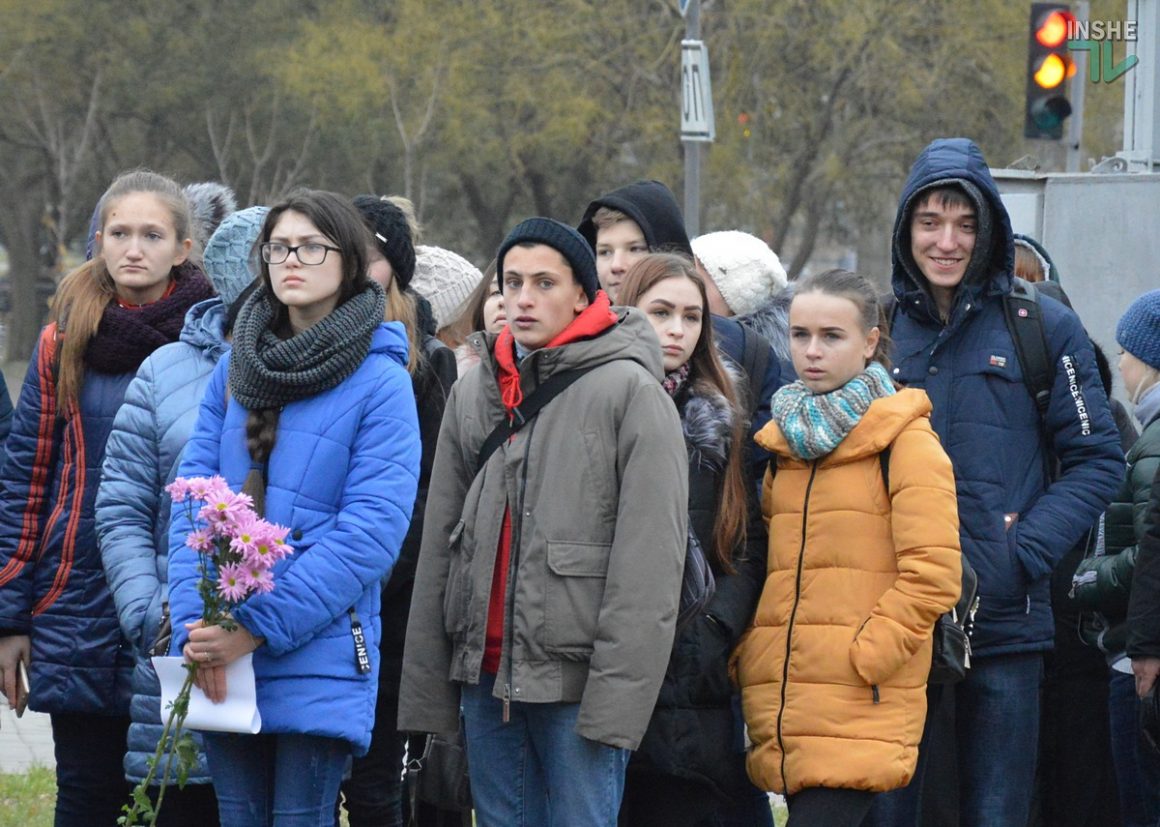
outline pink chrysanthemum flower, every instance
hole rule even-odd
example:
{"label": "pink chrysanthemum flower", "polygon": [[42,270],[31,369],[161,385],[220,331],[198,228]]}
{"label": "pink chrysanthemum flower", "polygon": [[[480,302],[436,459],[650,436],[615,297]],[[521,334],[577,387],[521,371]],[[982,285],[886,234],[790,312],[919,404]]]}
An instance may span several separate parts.
{"label": "pink chrysanthemum flower", "polygon": [[210,501],[215,499],[223,493],[229,491],[224,479],[216,475],[211,477],[196,477],[188,480],[188,491],[191,498],[200,501]]}
{"label": "pink chrysanthemum flower", "polygon": [[255,551],[259,538],[259,525],[262,521],[255,518],[252,512],[242,512],[237,520],[227,525],[226,532],[230,538],[230,548],[239,555],[248,559]]}
{"label": "pink chrysanthemum flower", "polygon": [[203,553],[207,553],[213,551],[215,547],[213,534],[211,530],[207,528],[203,528],[190,532],[187,536],[186,541],[186,545],[196,551]]}
{"label": "pink chrysanthemum flower", "polygon": [[166,492],[168,493],[174,503],[183,503],[189,495],[190,489],[190,481],[184,478],[178,477],[171,483],[165,487]]}
{"label": "pink chrysanthemum flower", "polygon": [[294,551],[293,547],[286,543],[285,539],[290,530],[288,527],[270,523],[270,532],[269,539],[271,548],[275,561],[283,559],[291,555]]}
{"label": "pink chrysanthemum flower", "polygon": [[263,566],[245,566],[243,563],[244,577],[247,588],[254,593],[267,593],[273,590],[274,586],[273,572]]}
{"label": "pink chrysanthemum flower", "polygon": [[227,564],[220,567],[218,588],[221,595],[226,601],[237,602],[243,599],[249,591],[248,580],[248,574],[244,566],[237,564]]}

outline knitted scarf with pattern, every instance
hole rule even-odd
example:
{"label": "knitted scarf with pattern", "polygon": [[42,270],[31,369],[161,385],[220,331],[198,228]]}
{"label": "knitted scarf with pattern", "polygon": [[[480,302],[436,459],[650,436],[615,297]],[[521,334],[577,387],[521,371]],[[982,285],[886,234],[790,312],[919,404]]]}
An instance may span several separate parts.
{"label": "knitted scarf with pattern", "polygon": [[774,396],[771,403],[772,419],[778,424],[794,455],[804,460],[815,460],[832,452],[858,423],[873,401],[896,393],[892,380],[884,367],[877,362],[872,362],[864,371],[839,388],[824,394],[814,394],[799,380],[781,388]]}
{"label": "knitted scarf with pattern", "polygon": [[335,387],[355,372],[369,353],[373,332],[384,319],[385,295],[378,283],[368,281],[367,287],[337,307],[326,317],[311,327],[287,339],[281,339],[272,328],[274,310],[265,288],[255,290],[243,306],[235,325],[228,377],[230,393],[248,410],[276,409],[292,402],[310,397]]}

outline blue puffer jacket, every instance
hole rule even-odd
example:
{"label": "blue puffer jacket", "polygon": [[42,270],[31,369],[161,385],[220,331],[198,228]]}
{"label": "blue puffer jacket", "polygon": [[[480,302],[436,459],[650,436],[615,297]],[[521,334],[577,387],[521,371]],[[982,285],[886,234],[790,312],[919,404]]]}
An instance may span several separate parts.
{"label": "blue puffer jacket", "polygon": [[[421,449],[413,390],[406,370],[407,340],[401,323],[384,323],[376,330],[368,356],[354,374],[329,391],[286,405],[281,413],[275,445],[268,464],[266,519],[290,528],[295,553],[275,567],[273,592],[252,597],[233,613],[243,627],[266,641],[253,655],[263,733],[301,733],[348,740],[356,756],[367,752],[373,725],[379,663],[380,585],[397,559],[415,501]],[[179,471],[182,477],[221,474],[235,491],[240,490],[251,464],[245,441],[246,410],[234,401],[227,402],[228,356],[214,371]],[[188,636],[184,625],[202,616],[197,590],[196,554],[183,544],[189,525],[183,508],[174,511],[170,536],[170,601],[173,631],[171,654],[179,654]],[[358,673],[350,613],[353,607],[363,627],[372,668],[369,673]]]}
{"label": "blue puffer jacket", "polygon": [[[917,159],[904,189],[894,229],[892,285],[897,304],[892,330],[896,381],[926,390],[933,404],[932,424],[954,464],[963,550],[979,577],[980,605],[973,640],[974,653],[981,656],[1051,649],[1054,634],[1048,587],[1052,568],[1096,521],[1116,491],[1125,467],[1118,435],[1097,371],[1093,348],[1076,314],[1047,296],[1040,299],[1048,350],[1057,369],[1046,420],[1047,437],[1041,440],[1039,415],[1023,379],[1015,345],[1005,321],[1002,297],[1012,290],[1014,247],[1009,219],[980,150],[967,139],[946,139],[933,142]],[[918,194],[938,182],[972,183],[989,206],[993,222],[990,249],[983,260],[976,249],[945,324],[910,251],[910,218]],[[1045,442],[1061,470],[1053,483],[1048,478]],[[1009,531],[1003,528],[1006,512],[1020,515]]]}
{"label": "blue puffer jacket", "polygon": [[134,653],[123,637],[100,557],[94,527],[94,504],[108,435],[134,373],[106,374],[86,369],[75,415],[51,421],[49,388],[53,371],[49,354],[55,342],[55,325],[43,332],[32,356],[6,445],[7,454],[0,481],[0,631],[31,636],[30,708],[38,712],[127,715]]}
{"label": "blue puffer jacket", "polygon": [[[161,347],[145,360],[128,389],[107,444],[101,487],[96,500],[96,529],[104,565],[123,631],[136,653],[125,769],[128,780],[138,782],[148,773],[147,759],[153,756],[162,733],[159,685],[148,654],[158,635],[166,594],[171,500],[162,488],[174,479],[183,450],[196,421],[199,407],[214,367],[229,348],[222,337],[227,312],[220,299],[212,297],[190,308],[179,342]],[[188,783],[201,784],[211,781],[200,751],[199,761],[188,777]]]}

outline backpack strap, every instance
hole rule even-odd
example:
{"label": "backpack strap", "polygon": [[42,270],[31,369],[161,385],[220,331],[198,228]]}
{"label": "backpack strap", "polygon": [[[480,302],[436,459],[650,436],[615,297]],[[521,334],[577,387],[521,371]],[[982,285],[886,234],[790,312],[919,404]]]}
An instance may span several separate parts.
{"label": "backpack strap", "polygon": [[751,412],[756,409],[760,400],[768,365],[771,346],[767,339],[742,323],[741,328],[743,336],[742,367],[748,379]]}
{"label": "backpack strap", "polygon": [[888,446],[879,453],[879,460],[881,472],[888,499],[890,494],[889,487],[889,467],[891,451],[891,446]]}
{"label": "backpack strap", "polygon": [[1054,370],[1045,334],[1041,307],[1037,290],[1032,284],[1016,276],[1013,291],[1002,298],[1007,326],[1015,345],[1018,358],[1024,377],[1024,382],[1035,402],[1043,433],[1054,377]]}
{"label": "backpack strap", "polygon": [[511,416],[497,424],[484,442],[478,454],[477,469],[481,469],[497,448],[518,431],[533,418],[554,398],[593,368],[581,368],[555,373],[537,387],[520,405],[513,409]]}

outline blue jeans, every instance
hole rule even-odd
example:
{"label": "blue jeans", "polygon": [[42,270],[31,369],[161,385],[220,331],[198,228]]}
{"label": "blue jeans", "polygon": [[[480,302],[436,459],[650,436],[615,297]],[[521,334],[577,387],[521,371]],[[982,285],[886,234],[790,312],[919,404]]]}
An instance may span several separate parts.
{"label": "blue jeans", "polygon": [[966,679],[956,686],[956,734],[958,747],[961,825],[1021,825],[1027,824],[1035,784],[1040,716],[1040,690],[1044,666],[1041,652],[975,658]]}
{"label": "blue jeans", "polygon": [[502,702],[491,695],[495,676],[483,675],[479,684],[463,686],[462,699],[472,794],[478,827],[615,827],[622,797],[629,751],[600,744],[578,735],[575,730],[579,709],[578,703],[510,703],[510,722],[502,722]]}
{"label": "blue jeans", "polygon": [[350,751],[349,743],[338,739],[298,734],[250,735],[206,733],[204,737],[206,756],[217,796],[222,827],[333,827],[335,820],[335,802]]}
{"label": "blue jeans", "polygon": [[1139,700],[1136,694],[1134,675],[1112,671],[1109,683],[1109,718],[1113,763],[1115,768],[1123,827],[1156,827],[1160,822],[1160,758],[1142,739],[1139,724]]}

